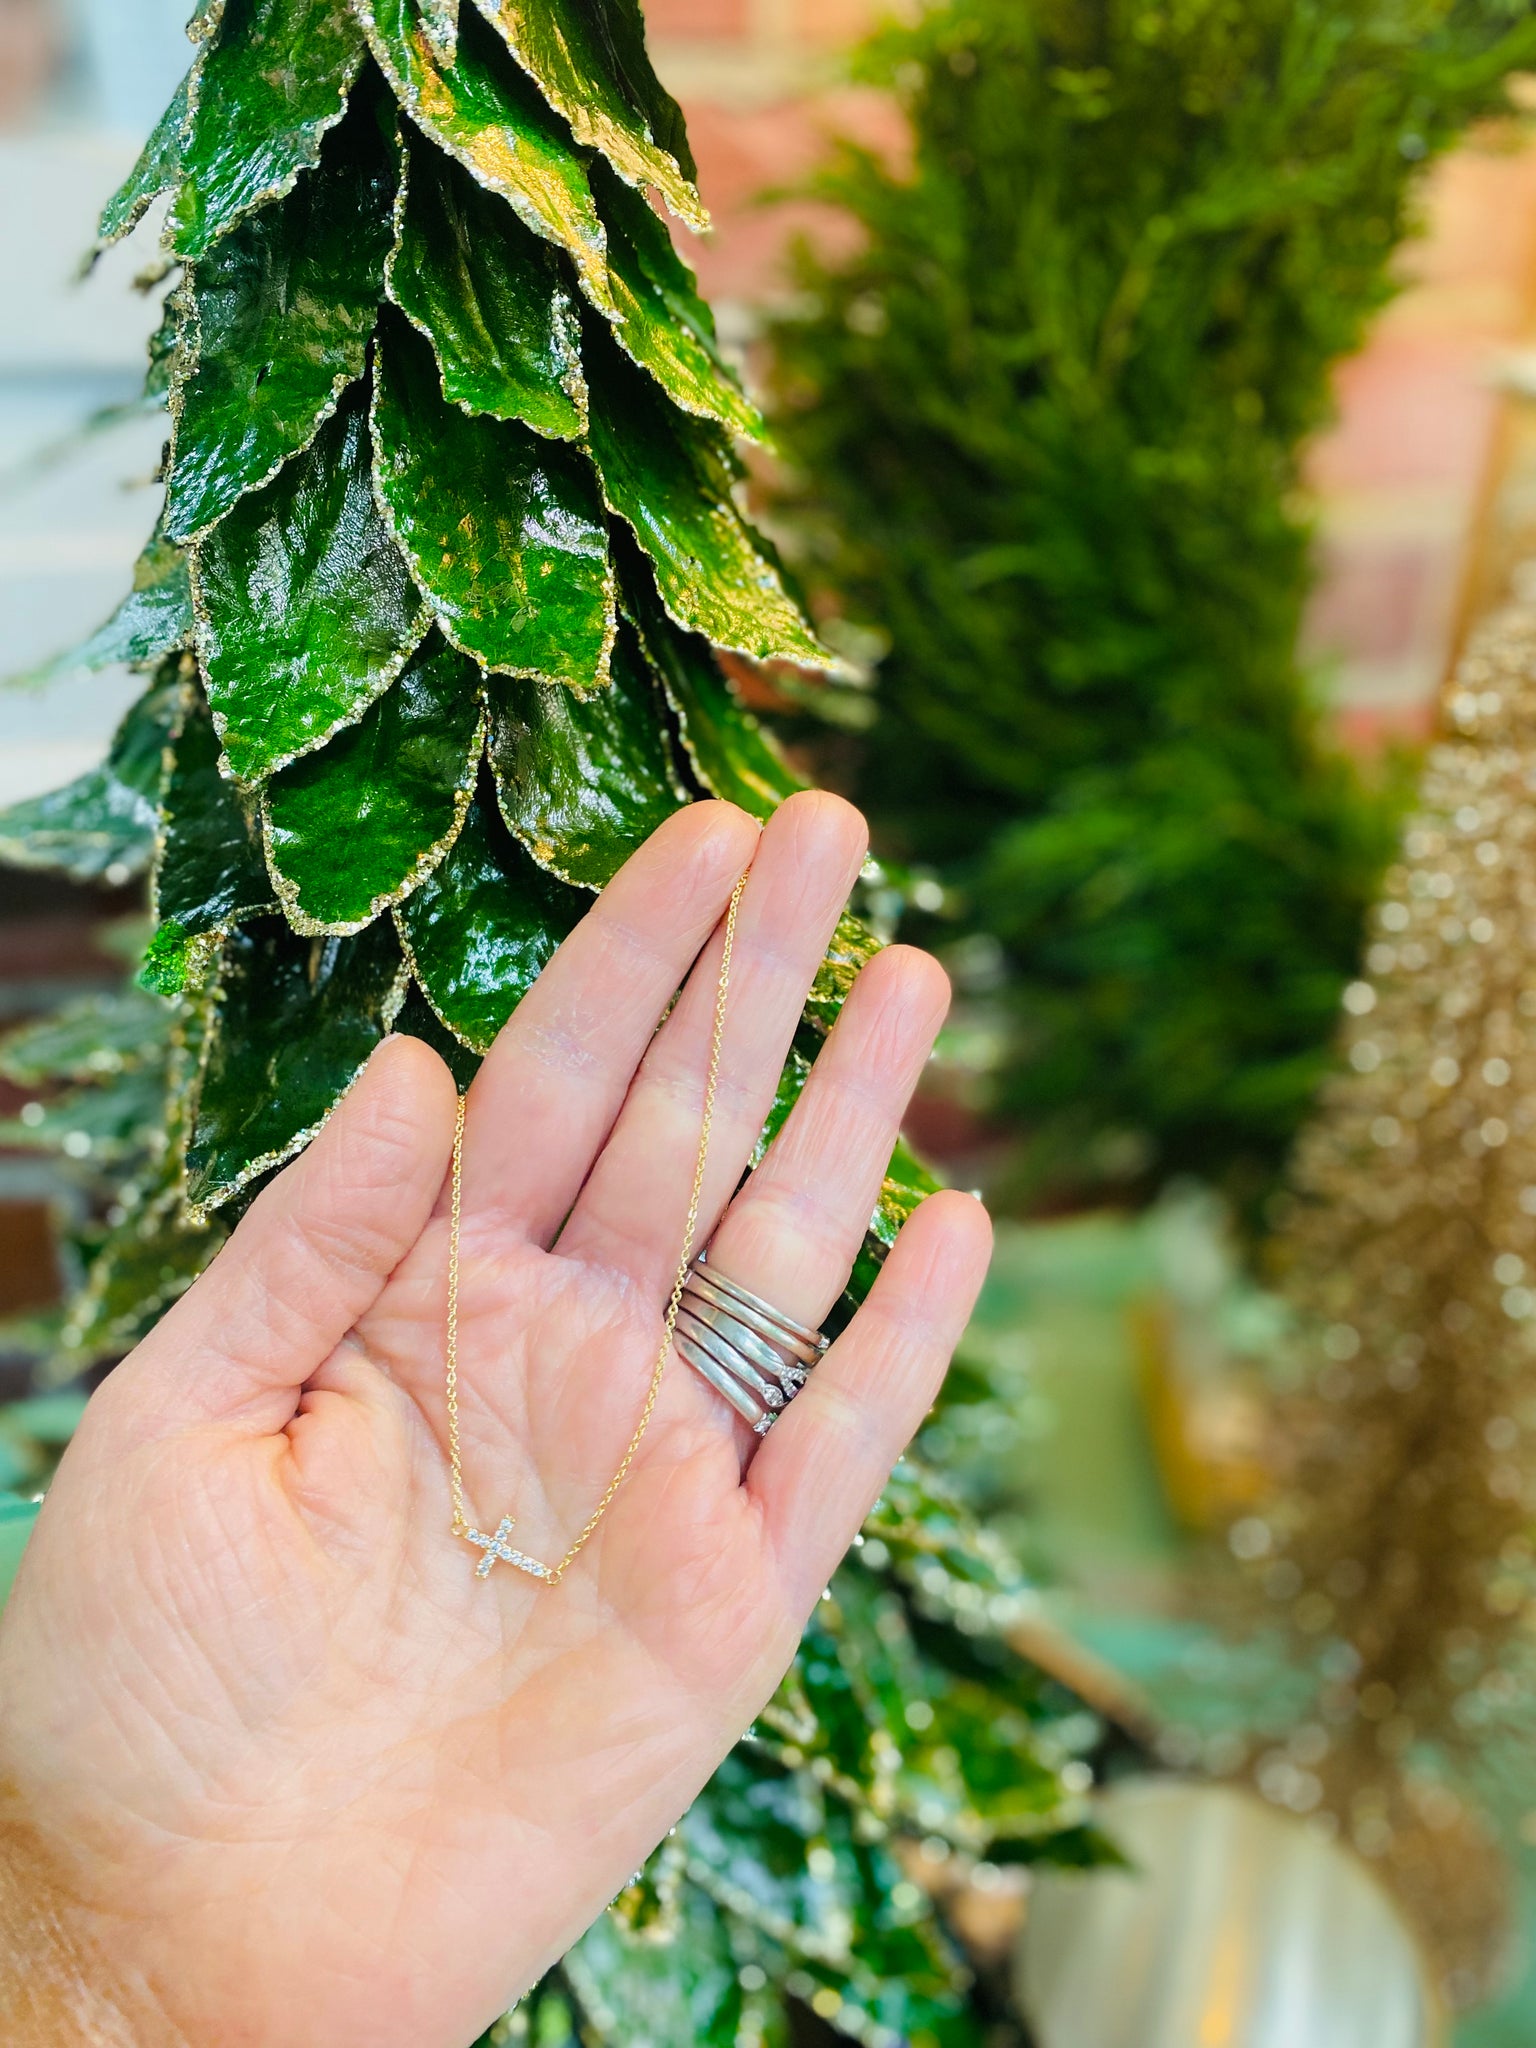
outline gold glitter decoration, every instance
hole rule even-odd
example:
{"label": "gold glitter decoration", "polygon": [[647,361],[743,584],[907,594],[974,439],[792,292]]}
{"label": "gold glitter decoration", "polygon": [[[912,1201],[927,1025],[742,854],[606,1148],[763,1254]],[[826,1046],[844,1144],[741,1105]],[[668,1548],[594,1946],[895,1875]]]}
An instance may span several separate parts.
{"label": "gold glitter decoration", "polygon": [[1257,1575],[1321,1682],[1304,1764],[1273,1750],[1254,1769],[1260,1785],[1293,1805],[1281,1775],[1305,1768],[1310,1807],[1335,1817],[1343,1836],[1382,1868],[1424,1935],[1452,2004],[1474,2003],[1498,1977],[1507,1920],[1506,1871],[1486,1801],[1505,1827],[1536,1802],[1536,1668],[1532,1632],[1536,1395],[1536,569],[1528,569],[1520,599],[1485,621],[1458,666],[1401,850],[1372,919],[1363,976],[1346,990],[1340,1069],[1299,1147],[1273,1250],[1283,1291],[1298,1314],[1309,1369],[1304,1389],[1283,1404],[1278,1437],[1286,1464]]}

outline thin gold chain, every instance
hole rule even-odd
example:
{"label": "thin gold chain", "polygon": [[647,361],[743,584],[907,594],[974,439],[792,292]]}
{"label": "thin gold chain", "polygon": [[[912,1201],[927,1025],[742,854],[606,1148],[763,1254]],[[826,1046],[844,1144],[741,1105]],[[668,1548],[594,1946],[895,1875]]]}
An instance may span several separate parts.
{"label": "thin gold chain", "polygon": [[[697,1153],[681,1251],[664,1319],[664,1328],[641,1414],[615,1473],[584,1525],[556,1565],[548,1568],[544,1583],[555,1585],[592,1537],[629,1473],[654,1412],[693,1255],[706,1171],[721,1061],[725,1021],[738,912],[748,877],[745,873],[737,881],[727,908]],[[458,1329],[463,1146],[466,1102],[459,1096],[452,1158],[446,1334],[446,1389],[453,1534],[465,1537],[471,1530],[464,1493],[458,1398]]]}

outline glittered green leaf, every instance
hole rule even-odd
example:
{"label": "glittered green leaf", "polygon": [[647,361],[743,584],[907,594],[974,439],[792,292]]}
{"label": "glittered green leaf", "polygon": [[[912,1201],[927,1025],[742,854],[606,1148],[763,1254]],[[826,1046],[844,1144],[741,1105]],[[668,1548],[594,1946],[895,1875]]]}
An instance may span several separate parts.
{"label": "glittered green leaf", "polygon": [[463,18],[456,62],[450,70],[440,65],[408,0],[355,0],[375,57],[407,112],[428,137],[464,165],[480,185],[506,199],[533,233],[565,249],[575,263],[582,286],[595,305],[611,311],[613,303],[606,264],[604,236],[582,162],[561,122],[474,15]]}
{"label": "glittered green leaf", "polygon": [[375,434],[380,492],[401,545],[449,640],[489,668],[589,688],[605,681],[617,617],[605,519],[591,466],[580,449],[539,436],[519,423],[470,416],[444,401],[431,348],[414,329],[398,318],[381,331],[376,367]]}
{"label": "glittered green leaf", "polygon": [[601,888],[648,835],[687,800],[670,750],[664,704],[640,657],[632,629],[623,624],[615,647],[610,687],[583,700],[558,687],[527,681],[497,681],[491,689],[491,755],[502,817],[540,864],[575,884]]}
{"label": "glittered green leaf", "polygon": [[609,271],[621,324],[614,325],[615,338],[635,361],[649,372],[684,411],[714,419],[730,432],[766,440],[763,418],[719,353],[713,313],[699,293],[693,272],[676,252],[668,230],[641,193],[630,188],[598,161],[588,172],[607,236]]}
{"label": "glittered green leaf", "polygon": [[358,716],[397,677],[427,628],[420,598],[375,502],[366,398],[360,387],[348,393],[308,449],[292,459],[270,484],[243,499],[193,550],[199,648],[209,697],[230,765],[237,776],[252,781],[319,745]]}
{"label": "glittered green leaf", "polygon": [[281,919],[264,919],[238,928],[225,942],[210,1037],[187,1154],[189,1202],[197,1213],[219,1208],[257,1175],[295,1154],[317,1132],[391,1026],[406,987],[398,945],[387,919],[350,938],[304,938],[293,933]]}
{"label": "glittered green leaf", "polygon": [[138,666],[150,663],[189,642],[193,623],[187,559],[181,550],[157,535],[141,555],[134,571],[134,587],[110,617],[87,640],[16,678],[17,686],[42,687],[121,664]]}
{"label": "glittered green leaf", "polygon": [[194,691],[171,749],[162,799],[161,845],[154,878],[154,901],[158,920],[175,925],[182,940],[228,929],[243,917],[278,908],[262,856],[254,799],[242,793],[220,772],[218,736],[201,693]]}
{"label": "glittered green leaf", "polygon": [[187,1217],[181,1199],[179,1162],[168,1159],[162,1171],[143,1187],[132,1186],[118,1205],[123,1213],[93,1257],[84,1288],[70,1303],[53,1369],[56,1377],[72,1376],[104,1358],[121,1355],[145,1336],[167,1307],[189,1288],[225,1240],[225,1231],[216,1224]]}
{"label": "glittered green leaf", "polygon": [[760,658],[777,657],[825,666],[832,660],[815,638],[738,509],[732,494],[737,472],[719,428],[680,412],[651,379],[630,362],[597,321],[585,321],[584,356],[589,381],[591,446],[609,506],[628,522],[652,563],[665,608],[678,623],[703,633],[712,643]]}
{"label": "glittered green leaf", "polygon": [[165,524],[173,538],[186,539],[213,524],[245,493],[267,482],[286,459],[307,444],[346,386],[361,376],[383,286],[383,265],[391,243],[395,166],[379,132],[377,109],[365,102],[325,142],[320,167],[283,198],[243,221],[191,270],[183,290],[191,316],[186,349],[195,366],[176,393],[176,420]]}
{"label": "glittered green leaf", "polygon": [[449,1067],[461,1092],[469,1087],[482,1062],[482,1056],[465,1047],[446,1027],[413,980],[392,1029],[394,1035],[418,1038],[431,1047]]}
{"label": "glittered green leaf", "polygon": [[429,145],[408,150],[397,240],[388,268],[389,292],[395,303],[434,344],[445,396],[466,411],[521,421],[543,435],[575,439],[586,431],[586,390],[581,368],[579,319],[556,252],[523,227],[515,214],[451,158]]}
{"label": "glittered green leaf", "polygon": [[445,68],[453,65],[457,49],[459,18],[459,0],[418,0],[423,30],[434,56]]}
{"label": "glittered green leaf", "polygon": [[196,73],[196,66],[184,77],[130,173],[102,211],[97,229],[98,249],[112,245],[132,230],[152,202],[175,185],[180,175],[187,134],[191,122],[192,90]]}
{"label": "glittered green leaf", "polygon": [[200,257],[245,214],[290,190],[302,172],[318,163],[323,135],[340,120],[366,53],[362,34],[350,10],[335,0],[230,0],[216,34],[197,66],[190,127],[182,152],[180,181],[171,210],[169,234],[175,253],[184,258]]}
{"label": "glittered green leaf", "polygon": [[728,1931],[713,1903],[693,1886],[685,1887],[662,1939],[630,1933],[613,1913],[603,1913],[562,1961],[562,1970],[598,2040],[630,2043],[632,2048],[650,2044],[695,2048],[737,2048],[741,2035],[743,1994]]}
{"label": "glittered green leaf", "polygon": [[88,996],[40,1020],[8,1033],[0,1042],[0,1075],[17,1085],[27,1087],[46,1081],[81,1081],[112,1074],[155,1057],[163,1047],[168,1022],[166,1005],[130,986],[113,994]]}
{"label": "glittered green leaf", "polygon": [[150,1061],[125,1067],[101,1080],[72,1088],[44,1103],[28,1103],[17,1118],[0,1120],[0,1145],[61,1154],[74,1161],[108,1165],[150,1145],[163,1129],[166,1087],[163,1061]]}
{"label": "glittered green leaf", "polygon": [[484,742],[478,671],[433,633],[387,694],[325,748],[281,771],[268,783],[263,806],[269,860],[290,921],[298,930],[355,931],[419,884],[454,843],[468,805]]}
{"label": "glittered green leaf", "polygon": [[506,831],[493,808],[476,799],[450,855],[394,913],[414,976],[437,1015],[470,1049],[483,1054],[587,904],[588,898],[543,872]]}
{"label": "glittered green leaf", "polygon": [[679,216],[699,230],[710,224],[695,185],[696,172],[681,111],[657,79],[646,48],[644,22],[637,0],[476,0],[483,14],[499,28],[509,47],[548,100],[569,123],[577,141],[602,153],[626,181],[638,188],[653,184]]}
{"label": "glittered green leaf", "polygon": [[785,761],[776,744],[739,702],[708,641],[677,626],[660,605],[648,574],[635,575],[621,558],[623,601],[636,620],[645,654],[678,718],[683,744],[699,780],[713,795],[734,803],[764,821],[790,796],[806,786]]}
{"label": "glittered green leaf", "polygon": [[106,763],[59,790],[15,804],[0,813],[0,860],[18,867],[55,869],[81,881],[124,882],[147,867],[154,853],[162,759],[177,709],[179,684],[172,677],[156,681],[127,713],[114,738]]}
{"label": "glittered green leaf", "polygon": [[881,948],[881,942],[859,918],[845,912],[839,919],[822,966],[818,971],[807,1000],[806,1019],[822,1031],[830,1030],[860,970]]}

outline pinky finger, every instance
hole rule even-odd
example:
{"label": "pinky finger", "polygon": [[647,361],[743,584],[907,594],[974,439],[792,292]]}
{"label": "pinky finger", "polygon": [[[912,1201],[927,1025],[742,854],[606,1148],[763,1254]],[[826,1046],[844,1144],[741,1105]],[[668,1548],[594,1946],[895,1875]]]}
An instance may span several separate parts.
{"label": "pinky finger", "polygon": [[935,1399],[985,1276],[991,1248],[991,1223],[980,1203],[968,1195],[944,1191],[925,1200],[902,1231],[865,1303],[756,1454],[744,1482],[759,1504],[781,1584],[790,1602],[808,1612]]}

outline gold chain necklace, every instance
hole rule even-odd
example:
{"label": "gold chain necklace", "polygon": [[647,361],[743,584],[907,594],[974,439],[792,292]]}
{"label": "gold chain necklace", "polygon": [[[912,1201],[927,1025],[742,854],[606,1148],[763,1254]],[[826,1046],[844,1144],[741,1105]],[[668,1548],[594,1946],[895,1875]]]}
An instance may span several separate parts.
{"label": "gold chain necklace", "polygon": [[663,1333],[641,1415],[611,1481],[583,1527],[555,1566],[546,1565],[511,1545],[508,1539],[515,1524],[512,1515],[504,1516],[494,1535],[484,1534],[470,1523],[464,1492],[458,1397],[458,1339],[463,1140],[466,1098],[459,1096],[452,1159],[446,1333],[446,1389],[453,1533],[482,1549],[475,1576],[485,1579],[497,1561],[506,1562],[553,1587],[593,1536],[628,1474],[654,1413],[693,1254],[715,1105],[738,909],[748,877],[744,873],[735,885],[727,910],[699,1139],[682,1249],[665,1317]]}

